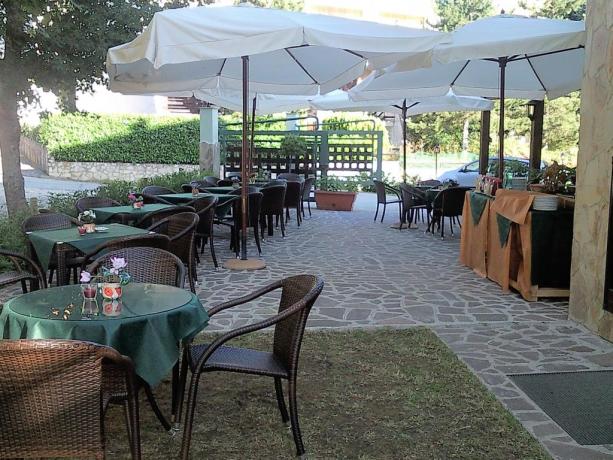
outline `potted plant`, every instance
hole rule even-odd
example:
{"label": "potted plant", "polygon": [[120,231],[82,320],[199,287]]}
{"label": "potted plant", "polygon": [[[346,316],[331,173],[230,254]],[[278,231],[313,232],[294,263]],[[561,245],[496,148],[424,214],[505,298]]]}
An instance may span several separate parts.
{"label": "potted plant", "polygon": [[128,199],[130,203],[134,209],[139,209],[143,207],[144,201],[143,197],[139,195],[138,197],[134,192],[130,192],[128,195]]}
{"label": "potted plant", "polygon": [[95,212],[92,210],[86,210],[78,215],[78,220],[83,223],[83,227],[85,228],[86,233],[94,233],[96,228],[95,224],[96,216]]}
{"label": "potted plant", "polygon": [[122,287],[128,284],[131,278],[127,270],[127,263],[124,258],[116,257],[111,257],[111,267],[102,267],[99,275],[93,276],[85,270],[81,272],[80,282],[82,283],[84,297],[91,297],[91,289],[95,282],[101,284],[101,292],[104,299],[111,300],[117,300],[121,298],[122,294]]}
{"label": "potted plant", "polygon": [[292,171],[292,164],[297,164],[300,157],[305,155],[307,151],[308,147],[306,141],[302,137],[295,135],[288,135],[282,140],[280,147],[280,152],[279,152],[282,157],[287,159],[288,167],[288,171]]}
{"label": "potted plant", "polygon": [[351,178],[342,179],[335,177],[322,177],[318,182],[317,190],[315,192],[315,198],[318,209],[342,211],[351,211],[353,207],[358,190],[358,181]]}

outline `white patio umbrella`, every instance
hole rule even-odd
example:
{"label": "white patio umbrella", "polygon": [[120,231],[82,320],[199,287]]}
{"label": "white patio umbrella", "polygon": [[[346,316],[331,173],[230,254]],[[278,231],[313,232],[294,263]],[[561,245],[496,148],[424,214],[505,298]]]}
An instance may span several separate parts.
{"label": "white patio umbrella", "polygon": [[[359,77],[369,65],[374,68],[386,65],[396,60],[400,54],[409,54],[421,65],[429,65],[432,47],[445,38],[445,34],[419,29],[413,29],[335,17],[253,7],[202,7],[173,9],[156,13],[146,30],[131,42],[110,49],[106,58],[111,90],[129,94],[145,94],[160,93],[191,96],[198,90],[219,88],[242,91],[243,137],[241,168],[244,180],[248,153],[248,119],[250,91],[260,93],[313,95],[333,90]],[[247,260],[246,249],[247,191],[243,186],[242,203],[242,231],[241,260]]]}
{"label": "white patio umbrella", "polygon": [[437,46],[433,52],[433,67],[414,70],[416,63],[410,56],[375,76],[367,89],[353,95],[354,99],[367,99],[376,100],[389,97],[404,97],[438,95],[445,94],[451,87],[456,94],[500,98],[499,144],[500,174],[503,174],[504,138],[504,107],[505,97],[542,100],[546,97],[552,99],[576,90],[580,89],[584,61],[585,27],[584,22],[508,15],[500,15],[478,20],[459,28],[451,34],[452,40]]}
{"label": "white patio umbrella", "polygon": [[[251,103],[252,114],[255,106],[255,114],[260,115],[265,115],[283,112],[292,112],[303,109],[309,108],[311,96],[306,96],[280,95],[260,93],[253,93],[248,96]],[[202,90],[194,92],[194,96],[199,99],[236,112],[242,111],[242,93],[234,90],[227,90],[223,91],[218,89],[216,90]]]}

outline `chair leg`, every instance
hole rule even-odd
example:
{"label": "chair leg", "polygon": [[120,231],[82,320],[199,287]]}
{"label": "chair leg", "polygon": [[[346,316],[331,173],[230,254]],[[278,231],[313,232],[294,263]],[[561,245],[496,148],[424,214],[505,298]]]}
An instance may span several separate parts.
{"label": "chair leg", "polygon": [[253,227],[255,240],[259,255],[261,255],[262,251],[261,252],[260,238],[257,227],[257,225]]}
{"label": "chair leg", "polygon": [[189,452],[191,441],[191,437],[193,425],[198,387],[199,379],[199,374],[192,374],[189,391],[187,404],[187,408],[183,431],[182,443],[180,456],[182,460],[189,460]]}
{"label": "chair leg", "polygon": [[285,224],[282,214],[281,216],[281,229],[282,237],[285,238]]}
{"label": "chair leg", "polygon": [[296,207],[297,215],[297,223],[298,227],[300,227],[302,219],[300,213],[299,206]]}
{"label": "chair leg", "polygon": [[454,235],[453,224],[454,222],[453,221],[454,219],[452,218],[448,219],[450,220],[450,231],[452,236]]}
{"label": "chair leg", "polygon": [[49,270],[48,285],[51,286],[53,278],[54,273],[54,269],[51,269]]}
{"label": "chair leg", "polygon": [[131,438],[130,448],[131,446],[132,456],[133,460],[141,460],[141,450],[140,427],[139,405],[138,398],[138,394],[134,390],[133,397],[128,399],[128,410],[131,415],[131,425],[130,429],[131,433],[130,440]]}
{"label": "chair leg", "polygon": [[374,221],[378,220],[377,219],[378,214],[379,210],[380,203],[378,201],[376,211],[374,218]]}
{"label": "chair leg", "polygon": [[171,427],[170,423],[166,419],[160,409],[154,397],[150,387],[148,384],[144,383],[143,386],[146,396],[151,407],[154,413],[166,431],[170,431]]}
{"label": "chair leg", "polygon": [[296,390],[296,382],[295,378],[290,378],[289,383],[289,405],[292,431],[296,447],[296,451],[298,456],[303,455],[305,451],[299,426],[297,407]]}
{"label": "chair leg", "polygon": [[444,238],[445,222],[444,217],[442,214],[439,219],[440,224],[441,228],[441,239],[445,239]]}
{"label": "chair leg", "polygon": [[209,239],[209,242],[211,255],[214,265],[217,270],[218,267],[218,263],[215,252],[213,235],[212,232]]}
{"label": "chair leg", "polygon": [[286,424],[289,422],[289,417],[288,413],[283,394],[283,388],[281,378],[277,377],[274,378],[275,384],[275,388],[278,405],[283,423]]}
{"label": "chair leg", "polygon": [[402,203],[400,202],[398,203],[399,207],[399,211],[400,221],[402,221],[402,216],[403,212],[402,207]]}
{"label": "chair leg", "polygon": [[380,222],[383,222],[386,210],[386,208],[387,204],[385,202],[383,205],[383,211],[382,216]]}
{"label": "chair leg", "polygon": [[177,396],[176,407],[176,414],[174,414],[174,418],[173,422],[177,423],[181,423],[182,410],[187,377],[188,365],[187,345],[184,345],[184,349],[182,355],[179,375],[178,380]]}
{"label": "chair leg", "polygon": [[311,212],[310,203],[310,198],[308,202],[307,200],[307,207],[309,214],[310,218],[312,216]]}
{"label": "chair leg", "polygon": [[[273,236],[274,235],[273,222],[273,217],[274,216],[270,215],[266,218],[268,218],[268,234],[269,236]],[[278,215],[277,217],[277,222],[278,220]]]}
{"label": "chair leg", "polygon": [[194,279],[195,281],[195,272],[193,266],[193,262],[189,262],[188,265],[187,275],[189,279],[189,283],[191,292],[195,294],[196,293]]}

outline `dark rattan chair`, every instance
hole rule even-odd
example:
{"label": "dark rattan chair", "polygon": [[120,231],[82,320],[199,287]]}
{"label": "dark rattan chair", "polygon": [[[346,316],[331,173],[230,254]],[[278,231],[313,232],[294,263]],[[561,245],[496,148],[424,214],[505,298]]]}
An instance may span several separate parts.
{"label": "dark rattan chair", "polygon": [[217,182],[216,186],[221,187],[225,187],[231,186],[235,183],[231,180],[229,179],[221,179]]}
{"label": "dark rattan chair", "polygon": [[[240,235],[242,224],[242,215],[241,208],[240,189],[230,193],[235,194],[239,197],[232,202],[232,215],[223,219],[219,219],[215,222],[222,225],[230,226],[231,231],[231,249],[233,249],[238,257],[240,249]],[[247,227],[253,229],[256,245],[259,253],[261,254],[260,236],[258,231],[260,208],[261,210],[262,192],[250,192],[248,196],[248,218]]]}
{"label": "dark rattan chair", "polygon": [[0,249],[0,258],[8,259],[14,269],[8,271],[0,272],[0,288],[16,283],[20,283],[22,288],[23,293],[27,293],[29,284],[29,291],[47,288],[46,278],[38,264],[28,257],[13,251]]}
{"label": "dark rattan chair", "polygon": [[168,250],[170,240],[167,235],[153,234],[145,234],[143,235],[131,235],[111,240],[101,244],[92,251],[85,255],[81,268],[83,270],[95,260],[103,254],[104,252],[133,247],[150,247]]}
{"label": "dark rattan chair", "polygon": [[309,214],[311,217],[310,199],[310,195],[316,180],[315,177],[309,177],[304,180],[301,201],[301,208],[302,216],[305,217],[304,204],[306,201]]}
{"label": "dark rattan chair", "polygon": [[160,186],[147,186],[142,189],[141,195],[143,196],[143,202],[146,204],[156,203],[169,204],[173,204],[168,201],[164,199],[159,197],[159,195],[172,194],[176,193],[175,191],[169,188],[164,187]]}
{"label": "dark rattan chair", "polygon": [[195,212],[194,208],[190,206],[173,206],[173,207],[161,209],[154,211],[148,213],[139,219],[134,225],[136,227],[146,229],[150,227],[156,223],[170,216],[178,213],[187,212]]}
{"label": "dark rattan chair", "polygon": [[434,228],[435,222],[441,229],[441,238],[444,238],[444,231],[445,229],[444,218],[448,216],[449,220],[451,234],[454,235],[453,228],[453,221],[455,218],[460,226],[459,219],[462,214],[465,195],[466,191],[471,190],[471,187],[450,187],[439,192],[435,198],[432,205],[432,218],[428,230],[434,232]]}
{"label": "dark rattan chair", "polygon": [[[214,245],[214,225],[218,200],[218,198],[214,196],[205,196],[207,197],[199,198],[191,203],[199,217],[199,221],[196,231],[196,248],[201,247],[201,254],[203,254],[205,245],[209,243],[211,255],[215,268],[218,268],[218,263],[215,252]],[[199,259],[197,251],[195,256]]]}
{"label": "dark rattan chair", "polygon": [[181,212],[183,213],[174,214],[154,224],[148,229],[167,236],[170,238],[168,249],[182,261],[187,268],[190,290],[195,293],[196,270],[195,237],[199,218],[197,214],[193,212]]}
{"label": "dark rattan chair", "polygon": [[[61,213],[48,212],[31,216],[25,219],[22,224],[22,229],[24,233],[42,230],[52,230],[69,228],[77,223],[76,219]],[[73,277],[76,283],[77,274],[77,270],[81,265],[83,259],[76,250],[67,255],[66,262],[66,267],[73,271]],[[57,267],[57,255],[54,253],[51,258],[48,266],[49,270],[48,284],[52,283],[54,273]],[[32,245],[28,242],[30,258],[40,265],[35,251]]]}
{"label": "dark rattan chair", "polygon": [[262,239],[264,236],[264,230],[267,226],[269,236],[273,236],[273,217],[275,217],[281,221],[281,232],[283,237],[285,237],[285,224],[283,215],[285,210],[284,207],[287,183],[286,182],[281,185],[268,186],[261,189],[262,197],[260,213],[260,225]]}
{"label": "dark rattan chair", "polygon": [[418,219],[420,212],[426,211],[426,215],[428,220],[428,228],[429,224],[430,207],[423,194],[420,190],[406,184],[400,184],[399,187],[402,199],[402,211],[399,229],[401,231],[405,222],[409,228],[411,228],[411,224]]}
{"label": "dark rattan chair", "polygon": [[[399,190],[379,180],[375,179],[373,180],[377,197],[377,206],[375,215],[374,220],[376,221],[378,214],[380,205],[383,204],[383,214],[382,212],[381,222],[383,222],[386,210],[386,206],[389,204],[393,204],[398,203],[399,209],[399,216],[402,221],[402,201]],[[397,199],[389,200],[388,198],[388,194],[396,195]]]}
{"label": "dark rattan chair", "polygon": [[75,204],[76,209],[80,213],[95,208],[105,207],[120,206],[121,204],[114,200],[109,198],[93,197],[83,197],[78,200]]}
{"label": "dark rattan chair", "polygon": [[277,176],[277,179],[284,179],[288,181],[300,181],[304,180],[299,174],[291,173],[282,173]]}
{"label": "dark rattan chair", "polygon": [[287,186],[285,197],[286,219],[289,220],[290,218],[290,209],[296,209],[297,225],[300,226],[302,220],[301,211],[302,197],[304,181],[288,181]]}
{"label": "dark rattan chair", "polygon": [[104,415],[111,396],[105,386],[106,379],[103,375],[103,365],[111,365],[124,385],[127,393],[124,401],[132,458],[140,459],[140,434],[137,393],[135,389],[135,376],[132,361],[112,348],[91,343],[68,340],[1,340],[0,345],[0,441],[0,458],[48,458],[67,457],[104,459],[105,455]]}
{"label": "dark rattan chair", "polygon": [[442,182],[438,180],[432,179],[428,180],[420,181],[418,184],[418,185],[428,187],[437,187],[443,184],[442,183]]}
{"label": "dark rattan chair", "polygon": [[282,179],[275,179],[267,182],[262,188],[264,188],[282,185],[286,185],[287,181],[288,180]]}
{"label": "dark rattan chair", "polygon": [[[324,283],[321,278],[309,275],[300,275],[281,280],[244,297],[221,304],[208,311],[210,317],[222,311],[254,300],[274,290],[281,289],[281,297],[277,315],[256,323],[235,329],[220,336],[208,345],[189,345],[184,348],[180,381],[183,388],[186,382],[188,364],[192,373],[189,390],[182,444],[181,455],[182,459],[188,459],[197,398],[198,385],[202,373],[209,372],[224,371],[266,376],[274,378],[277,400],[282,420],[286,423],[291,420],[291,426],[298,456],[305,452],[299,426],[296,391],[300,350],[305,327],[310,310],[323,288]],[[225,343],[234,338],[275,325],[272,352],[268,352],[225,346]],[[282,378],[289,381],[289,417],[283,394]],[[179,390],[180,396],[185,392]]]}

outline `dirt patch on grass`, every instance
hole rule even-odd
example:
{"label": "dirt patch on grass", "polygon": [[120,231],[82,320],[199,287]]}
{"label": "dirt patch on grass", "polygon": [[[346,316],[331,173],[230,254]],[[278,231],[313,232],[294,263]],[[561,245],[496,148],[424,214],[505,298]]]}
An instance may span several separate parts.
{"label": "dirt patch on grass", "polygon": [[[539,445],[432,332],[426,329],[342,332],[308,332],[304,339],[298,390],[300,421],[308,457],[320,459],[346,458],[365,459],[500,459],[549,458]],[[191,451],[193,459],[255,459],[292,458],[295,453],[291,431],[282,425],[276,402],[272,379],[225,373],[213,373],[204,376],[201,382]],[[174,439],[164,433],[144,401],[141,408],[143,459],[177,458],[180,449],[181,431]],[[121,409],[113,408],[107,419],[109,458],[129,458]],[[268,333],[241,340],[241,345],[265,349],[272,337]],[[170,384],[166,381],[155,390],[163,407],[168,411]]]}

